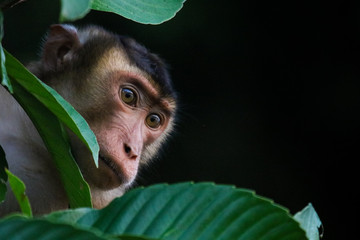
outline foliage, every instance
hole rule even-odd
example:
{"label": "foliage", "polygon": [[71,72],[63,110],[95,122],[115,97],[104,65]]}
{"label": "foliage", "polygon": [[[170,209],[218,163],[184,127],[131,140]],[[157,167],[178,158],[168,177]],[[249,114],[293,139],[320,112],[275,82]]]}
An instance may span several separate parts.
{"label": "foliage", "polygon": [[0,62],[0,68],[1,80],[1,84],[5,86],[9,89],[10,92],[12,92],[12,89],[9,78],[8,79],[7,71],[5,65],[5,54],[3,50],[1,42],[2,42],[3,37],[4,33],[3,24],[3,15],[0,9]]}
{"label": "foliage", "polygon": [[60,21],[63,22],[68,20],[69,21],[73,21],[77,19],[79,19],[83,17],[88,13],[90,13],[92,0],[79,0],[75,1],[69,0],[61,0],[61,6]]}
{"label": "foliage", "polygon": [[22,213],[26,216],[32,217],[32,212],[29,200],[27,196],[26,197],[25,189],[26,189],[25,185],[21,180],[6,169],[4,170],[6,171],[8,178],[9,184],[20,206]]}
{"label": "foliage", "polygon": [[[18,216],[6,219],[0,223],[0,232],[8,237],[15,233],[19,238],[32,239],[37,229],[47,226],[46,231],[42,231],[42,235],[35,239],[45,239],[52,233],[60,231],[80,230],[77,234],[92,234],[108,239],[121,236],[145,237],[147,239],[200,239],[272,239],[276,240],[285,239],[292,239],[297,240],[306,239],[304,231],[300,228],[298,223],[290,216],[287,210],[275,204],[270,200],[257,196],[251,191],[223,185],[215,185],[211,183],[183,183],[171,185],[160,184],[143,189],[138,188],[130,191],[122,197],[114,200],[110,205],[101,210],[85,208],[55,212],[51,214],[31,221]],[[14,233],[14,225],[18,225],[18,230]],[[59,239],[64,235],[54,235],[58,237],[53,239]]]}
{"label": "foliage", "polygon": [[146,24],[159,24],[174,17],[177,11],[181,9],[185,0],[162,0],[164,1],[153,0],[93,0],[92,9],[103,11],[113,12],[138,22]]}
{"label": "foliage", "polygon": [[[43,217],[31,218],[31,209],[25,193],[25,186],[17,177],[7,170],[6,156],[0,145],[0,202],[4,199],[6,191],[7,180],[21,207],[23,214],[9,216],[0,220],[0,233],[10,239],[169,239],[306,239],[306,235],[311,239],[318,239],[316,233],[320,221],[312,207],[308,207],[294,217],[289,214],[287,210],[275,204],[270,200],[258,196],[248,190],[209,183],[184,183],[172,185],[162,184],[130,191],[120,198],[116,199],[107,207],[101,210],[80,207],[91,207],[91,198],[89,188],[72,156],[65,126],[74,132],[87,146],[92,153],[96,165],[99,148],[94,135],[86,122],[74,108],[52,89],[34,76],[17,60],[2,48],[1,41],[3,34],[2,22],[3,16],[0,10],[0,68],[1,82],[20,104],[32,120],[54,160],[69,198],[71,210],[55,212]],[[80,0],[76,1],[62,0],[60,21],[70,21],[84,17],[91,9],[112,12],[141,23],[158,24],[170,19],[182,8],[184,0]],[[23,0],[8,0],[0,2],[2,10]]]}
{"label": "foliage", "polygon": [[303,229],[305,229],[307,236],[309,240],[319,240],[320,238],[319,232],[318,229],[322,227],[322,224],[320,219],[316,212],[311,203],[309,203],[303,210],[299,212],[294,215],[294,219],[298,221]]}
{"label": "foliage", "polygon": [[75,1],[71,0],[61,0],[62,6],[61,10],[60,21],[72,21],[84,17],[91,9],[116,13],[126,18],[145,24],[159,24],[173,18],[177,12],[181,9],[185,0],[164,0],[160,1],[156,0],[79,0]]}
{"label": "foliage", "polygon": [[53,158],[56,166],[60,170],[59,172],[70,202],[70,207],[90,207],[91,203],[90,190],[71,154],[70,144],[63,126],[64,123],[87,144],[97,159],[99,148],[93,133],[84,119],[63,98],[52,89],[44,84],[21,65],[16,59],[6,52],[6,65],[12,84],[14,96],[24,109],[32,120],[44,141],[46,146]]}

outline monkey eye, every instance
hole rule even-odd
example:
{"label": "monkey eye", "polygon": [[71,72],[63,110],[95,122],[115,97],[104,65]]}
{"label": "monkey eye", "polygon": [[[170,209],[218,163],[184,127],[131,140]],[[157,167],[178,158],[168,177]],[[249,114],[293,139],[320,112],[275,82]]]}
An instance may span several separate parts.
{"label": "monkey eye", "polygon": [[134,91],[128,88],[124,88],[122,89],[121,90],[121,98],[123,102],[129,105],[134,105],[136,103],[137,99],[137,97]]}
{"label": "monkey eye", "polygon": [[158,114],[152,113],[153,114],[149,114],[146,118],[146,123],[149,127],[154,129],[158,128],[161,124],[161,118]]}

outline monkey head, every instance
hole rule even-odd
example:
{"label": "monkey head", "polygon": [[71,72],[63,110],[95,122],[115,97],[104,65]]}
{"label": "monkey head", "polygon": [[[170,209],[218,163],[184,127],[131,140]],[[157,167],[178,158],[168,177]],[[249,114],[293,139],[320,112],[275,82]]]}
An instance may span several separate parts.
{"label": "monkey head", "polygon": [[105,205],[116,196],[122,193],[134,180],[137,174],[139,166],[147,163],[158,151],[160,147],[173,128],[176,105],[176,96],[166,67],[161,59],[131,38],[117,35],[95,26],[78,29],[71,25],[52,25],[44,45],[41,58],[38,62],[30,64],[29,69],[42,80],[60,93],[85,119],[96,136],[100,147],[99,160],[99,168],[95,166],[90,153],[82,143],[75,137],[71,135],[72,150],[76,160],[85,178],[91,187],[94,207],[101,207]]}

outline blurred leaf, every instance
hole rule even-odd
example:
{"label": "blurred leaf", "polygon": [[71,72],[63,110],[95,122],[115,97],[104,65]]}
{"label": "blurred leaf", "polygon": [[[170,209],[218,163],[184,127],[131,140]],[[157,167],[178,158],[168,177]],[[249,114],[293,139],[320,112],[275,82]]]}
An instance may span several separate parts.
{"label": "blurred leaf", "polygon": [[75,0],[77,1],[71,0],[61,0],[60,22],[69,21],[73,21],[75,20],[80,19],[86,15],[91,9],[92,0]]}
{"label": "blurred leaf", "polygon": [[0,11],[0,70],[1,80],[1,84],[7,87],[10,92],[12,92],[12,88],[7,72],[5,65],[5,61],[6,61],[5,55],[1,42],[3,38],[4,33],[3,24],[3,14],[1,10]]}
{"label": "blurred leaf", "polygon": [[57,117],[52,113],[45,106],[18,83],[17,79],[13,81],[14,96],[16,99],[26,112],[34,124],[43,140],[45,145],[52,156],[54,160],[55,165],[59,171],[60,176],[69,199],[70,205],[72,208],[81,207],[92,207],[89,187],[85,180],[84,180],[80,171],[71,153],[71,148],[65,130]]}
{"label": "blurred leaf", "polygon": [[0,179],[0,204],[4,201],[6,196],[7,190],[7,186],[3,179]]}
{"label": "blurred leaf", "polygon": [[9,171],[10,170],[5,170],[8,176],[8,178],[9,184],[17,200],[21,210],[24,215],[31,217],[32,215],[31,207],[30,204],[29,200],[25,192],[25,186],[23,182]]}
{"label": "blurred leaf", "polygon": [[96,166],[98,166],[98,159],[99,147],[96,138],[87,123],[81,115],[67,102],[54,90],[39,80],[31,73],[17,60],[5,50],[6,59],[6,66],[8,73],[8,75],[15,79],[22,87],[44,105],[82,140],[91,152]]}
{"label": "blurred leaf", "polygon": [[0,221],[0,231],[2,236],[6,236],[6,240],[19,239],[35,239],[40,240],[44,239],[61,240],[65,239],[68,240],[74,239],[75,240],[82,239],[86,240],[89,239],[93,240],[102,239],[110,239],[108,238],[102,237],[97,234],[93,232],[82,230],[70,225],[55,223],[41,219],[29,219],[17,217],[13,217],[11,218],[7,218],[4,220]]}
{"label": "blurred leaf", "polygon": [[4,219],[0,220],[0,230],[1,236],[6,236],[6,240],[25,239],[47,240],[51,239],[52,240],[100,240],[109,239],[116,240],[114,239],[123,240],[151,240],[143,237],[131,236],[110,236],[103,233],[97,230],[93,229],[82,229],[78,227],[70,224],[55,222],[43,218],[33,219],[26,218],[19,216],[11,216]]}
{"label": "blurred leaf", "polygon": [[297,240],[306,239],[305,233],[285,209],[264,198],[257,196],[252,192],[244,189],[237,189],[231,186],[217,185],[210,183],[182,183],[171,185],[161,184],[142,189],[138,188],[128,192],[120,198],[116,199],[108,206],[101,210],[91,210],[77,213],[75,218],[68,211],[54,213],[47,216],[53,221],[60,217],[63,212],[64,216],[60,218],[62,222],[68,218],[69,223],[78,225],[83,228],[96,229],[102,232],[113,235],[127,234],[144,236],[152,238],[181,240],[194,239],[198,240],[217,239],[272,239],[276,240],[283,239],[292,239]]}
{"label": "blurred leaf", "polygon": [[294,215],[295,220],[297,220],[300,224],[302,228],[306,231],[306,234],[309,240],[319,240],[320,236],[319,235],[319,229],[322,225],[321,221],[311,203],[309,203],[304,209]]}
{"label": "blurred leaf", "polygon": [[159,24],[168,20],[174,17],[177,12],[181,9],[185,0],[125,0],[93,0],[91,8],[95,10],[111,12],[118,14],[124,17],[140,23],[149,24]]}
{"label": "blurred leaf", "polygon": [[0,144],[0,203],[4,201],[6,196],[7,188],[6,183],[8,179],[7,174],[5,170],[6,168],[7,170],[8,166],[5,156],[5,153]]}
{"label": "blurred leaf", "polygon": [[91,208],[79,208],[75,209],[66,210],[54,212],[46,216],[46,219],[51,220],[57,222],[63,223],[72,224],[76,223],[79,219],[89,212],[94,210]]}

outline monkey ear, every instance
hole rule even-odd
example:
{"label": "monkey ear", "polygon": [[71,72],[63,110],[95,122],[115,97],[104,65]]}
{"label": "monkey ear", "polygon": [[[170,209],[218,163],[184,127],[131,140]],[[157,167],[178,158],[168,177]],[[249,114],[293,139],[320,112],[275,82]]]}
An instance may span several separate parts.
{"label": "monkey ear", "polygon": [[46,70],[57,70],[72,58],[74,51],[80,47],[80,41],[78,35],[77,30],[74,26],[65,24],[55,24],[51,25],[49,33],[43,49],[42,61]]}

